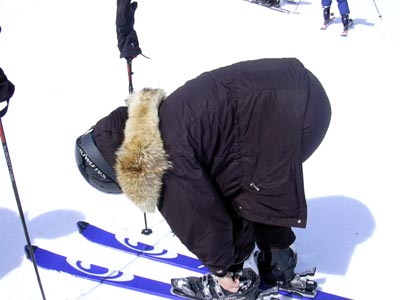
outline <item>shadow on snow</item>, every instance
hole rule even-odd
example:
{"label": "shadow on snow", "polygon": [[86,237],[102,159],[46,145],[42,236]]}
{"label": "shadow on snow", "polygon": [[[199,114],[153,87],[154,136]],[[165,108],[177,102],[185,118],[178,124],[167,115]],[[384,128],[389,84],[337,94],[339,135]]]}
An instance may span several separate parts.
{"label": "shadow on snow", "polygon": [[[27,244],[19,215],[15,211],[5,208],[0,208],[0,219],[1,223],[0,230],[0,240],[1,238],[0,250],[0,279],[8,273],[20,265],[25,256],[24,246]],[[26,215],[25,217],[32,245],[36,239],[42,238],[47,239],[52,239],[67,235],[75,231],[76,231],[76,221],[84,218],[84,215],[78,212],[70,210],[55,210],[43,214],[31,220]]]}

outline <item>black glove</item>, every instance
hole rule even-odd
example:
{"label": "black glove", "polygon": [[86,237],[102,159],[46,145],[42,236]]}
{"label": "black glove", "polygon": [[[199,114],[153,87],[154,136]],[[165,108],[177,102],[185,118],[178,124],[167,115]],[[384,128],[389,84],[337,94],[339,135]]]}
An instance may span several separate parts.
{"label": "black glove", "polygon": [[6,106],[4,108],[2,103],[0,106],[0,118],[4,116],[6,114],[8,107],[9,99],[13,96],[15,88],[13,84],[9,81],[1,68],[0,69],[0,103],[5,102],[6,102]]}
{"label": "black glove", "polygon": [[135,30],[134,29],[134,17],[135,11],[138,5],[137,2],[130,3],[130,0],[117,0],[117,6],[116,27],[118,43],[118,47],[120,51],[120,58],[124,58],[131,59],[142,53],[139,44],[138,38]]}

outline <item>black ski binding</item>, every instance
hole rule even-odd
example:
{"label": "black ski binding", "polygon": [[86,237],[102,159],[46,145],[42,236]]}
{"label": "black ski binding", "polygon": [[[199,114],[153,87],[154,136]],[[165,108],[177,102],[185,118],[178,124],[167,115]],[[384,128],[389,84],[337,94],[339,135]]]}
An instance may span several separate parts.
{"label": "black ski binding", "polygon": [[316,271],[315,267],[307,270],[301,273],[296,273],[290,281],[285,284],[281,283],[279,285],[279,290],[287,292],[291,294],[295,294],[307,298],[315,298],[317,294],[317,290],[316,289],[318,285],[316,281],[308,279],[308,276],[314,276]]}
{"label": "black ski binding", "polygon": [[279,298],[277,298],[273,297],[279,294],[279,286],[275,286],[263,291],[261,291],[256,300],[279,300]]}

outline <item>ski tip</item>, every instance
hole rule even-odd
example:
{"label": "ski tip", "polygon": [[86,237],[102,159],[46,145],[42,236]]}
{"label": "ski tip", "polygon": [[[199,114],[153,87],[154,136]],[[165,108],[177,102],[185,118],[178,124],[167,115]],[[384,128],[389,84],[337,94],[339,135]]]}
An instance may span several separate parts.
{"label": "ski tip", "polygon": [[25,245],[24,250],[25,248],[25,254],[27,258],[31,260],[32,258],[32,254],[34,254],[34,253],[38,247],[33,245],[30,247],[29,245]]}
{"label": "ski tip", "polygon": [[78,221],[77,224],[79,231],[79,233],[82,233],[90,224],[88,222],[82,221]]}

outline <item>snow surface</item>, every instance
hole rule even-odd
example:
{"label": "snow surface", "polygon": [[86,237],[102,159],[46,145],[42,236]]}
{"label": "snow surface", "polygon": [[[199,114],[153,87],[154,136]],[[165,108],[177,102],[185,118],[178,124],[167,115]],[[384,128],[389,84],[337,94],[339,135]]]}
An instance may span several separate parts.
{"label": "snow surface", "polygon": [[[392,0],[376,0],[382,19],[378,13],[372,0],[350,0],[351,17],[356,21],[347,38],[340,37],[342,27],[338,17],[326,32],[319,29],[322,19],[320,1],[304,0],[297,8],[298,14],[287,15],[240,0],[148,0],[140,1],[136,16],[136,27],[143,52],[152,59],[138,57],[133,62],[135,90],[145,87],[161,87],[170,93],[186,81],[206,71],[240,61],[268,57],[297,57],[320,79],[330,98],[333,112],[331,125],[323,144],[304,165],[306,192],[309,205],[309,224],[306,230],[297,230],[296,248],[299,254],[298,271],[314,266],[318,266],[316,278],[323,290],[356,299],[395,299],[397,295],[385,287],[396,288],[399,263],[396,242],[398,238],[400,153],[399,144],[399,29],[398,20],[399,2]],[[190,254],[173,234],[159,213],[148,215],[148,223],[155,233],[147,237],[140,234],[144,226],[142,213],[122,195],[114,196],[102,194],[91,188],[79,175],[74,158],[74,140],[99,119],[124,103],[128,90],[125,59],[120,59],[116,44],[115,23],[116,1],[0,0],[0,65],[16,87],[7,115],[2,119],[19,192],[33,243],[61,254],[167,282],[173,277],[189,276],[190,272],[156,263],[92,244],[81,237],[76,228],[76,221],[84,220],[123,235],[137,237],[146,242],[178,252]],[[24,256],[25,241],[5,159],[0,154],[0,299],[42,299],[32,265]],[[160,299],[155,297],[39,268],[47,299]],[[282,6],[293,11],[297,5],[282,2]],[[332,11],[339,15],[334,1]]]}

